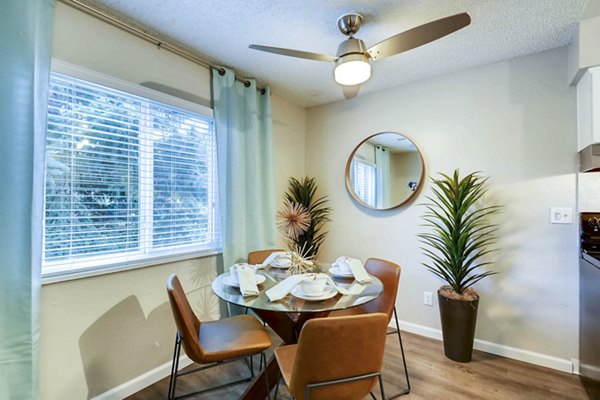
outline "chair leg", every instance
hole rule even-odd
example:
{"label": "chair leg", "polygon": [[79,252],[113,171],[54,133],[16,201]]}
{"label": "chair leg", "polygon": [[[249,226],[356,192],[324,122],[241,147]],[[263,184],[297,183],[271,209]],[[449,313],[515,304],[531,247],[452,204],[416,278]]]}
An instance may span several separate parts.
{"label": "chair leg", "polygon": [[[182,344],[182,340],[179,331],[176,336],[171,373],[169,382],[168,397],[167,395],[168,400],[177,400],[218,390],[241,383],[251,381],[254,377],[254,371],[252,363],[253,358],[250,356],[242,358],[237,358],[205,365],[188,371],[178,372],[179,366],[179,360]],[[213,387],[185,394],[178,397],[175,396],[176,389],[177,377],[208,369],[237,361],[246,362],[250,368],[251,376],[247,378],[245,378]],[[266,357],[264,352],[259,353],[262,362],[266,367]]]}
{"label": "chair leg", "polygon": [[410,385],[409,375],[408,374],[406,361],[401,334],[397,314],[395,306],[393,311],[395,322],[396,328],[396,332],[389,332],[392,333],[396,333],[399,341],[405,376],[407,384],[407,388],[402,391],[391,396],[384,400],[390,400],[401,396],[410,393],[411,388]]}
{"label": "chair leg", "polygon": [[171,400],[175,398],[175,394],[177,374],[178,368],[179,358],[181,347],[181,338],[178,331],[176,335],[172,365],[169,384],[168,395],[168,399]]}
{"label": "chair leg", "polygon": [[[265,381],[267,393],[267,400],[269,400],[271,399],[270,394],[270,388],[269,383],[268,374],[266,371],[264,375],[265,377]],[[264,352],[261,352],[260,355],[260,364],[263,365],[263,362],[266,368],[266,356]]]}
{"label": "chair leg", "polygon": [[378,378],[380,388],[381,396],[381,400],[386,399],[384,391],[383,382],[381,374],[380,375],[379,373]]}
{"label": "chair leg", "polygon": [[277,381],[276,387],[275,389],[274,400],[277,400],[278,390],[280,382],[282,377],[280,375],[279,378]]}

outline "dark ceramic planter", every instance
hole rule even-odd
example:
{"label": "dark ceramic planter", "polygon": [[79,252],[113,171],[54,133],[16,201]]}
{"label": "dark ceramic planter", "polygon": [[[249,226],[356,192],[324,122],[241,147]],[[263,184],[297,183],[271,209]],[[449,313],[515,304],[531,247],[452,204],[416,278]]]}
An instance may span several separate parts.
{"label": "dark ceramic planter", "polygon": [[479,299],[471,301],[465,301],[450,299],[442,296],[438,290],[438,298],[442,328],[444,348],[445,356],[454,361],[466,363],[471,361],[475,331],[478,305]]}

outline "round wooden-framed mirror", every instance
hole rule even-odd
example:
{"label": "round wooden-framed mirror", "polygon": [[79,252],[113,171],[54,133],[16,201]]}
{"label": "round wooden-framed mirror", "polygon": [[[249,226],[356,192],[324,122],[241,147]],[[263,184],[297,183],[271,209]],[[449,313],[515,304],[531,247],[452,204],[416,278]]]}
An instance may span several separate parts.
{"label": "round wooden-framed mirror", "polygon": [[346,186],[349,193],[358,204],[369,209],[378,210],[390,210],[404,205],[416,196],[422,187],[425,171],[424,159],[419,149],[413,141],[405,135],[395,132],[379,132],[368,137],[358,144],[348,158],[345,171]]}

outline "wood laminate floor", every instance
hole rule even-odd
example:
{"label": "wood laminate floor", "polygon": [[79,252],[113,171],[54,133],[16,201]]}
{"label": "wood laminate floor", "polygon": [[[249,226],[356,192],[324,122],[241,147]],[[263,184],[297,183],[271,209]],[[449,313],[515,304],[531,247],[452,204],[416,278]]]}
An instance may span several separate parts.
{"label": "wood laminate floor", "polygon": [[[509,400],[590,399],[577,376],[478,351],[474,352],[472,362],[464,364],[451,361],[444,356],[442,342],[409,333],[403,333],[403,341],[406,354],[411,385],[411,393],[398,399],[415,400],[426,399],[455,400],[462,399]],[[194,390],[245,376],[248,372],[247,366],[239,362],[180,378],[177,385],[178,393]],[[400,350],[396,335],[388,335],[384,363],[384,385],[387,395],[398,392],[405,382],[400,354]],[[129,400],[143,400],[166,399],[168,384],[168,377],[127,398]],[[247,384],[241,384],[234,387],[192,398],[227,400],[238,399]],[[278,399],[290,399],[284,383],[280,383]],[[274,344],[281,342],[274,337]],[[376,395],[379,399],[379,392],[375,390]]]}

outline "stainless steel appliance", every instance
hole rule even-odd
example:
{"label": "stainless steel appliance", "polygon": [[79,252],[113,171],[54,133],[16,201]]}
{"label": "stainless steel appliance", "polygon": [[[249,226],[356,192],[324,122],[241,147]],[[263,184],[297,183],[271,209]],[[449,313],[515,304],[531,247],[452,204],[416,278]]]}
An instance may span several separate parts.
{"label": "stainless steel appliance", "polygon": [[580,215],[581,244],[580,273],[580,328],[579,343],[580,377],[591,399],[600,399],[600,213],[592,213],[585,212]]}

